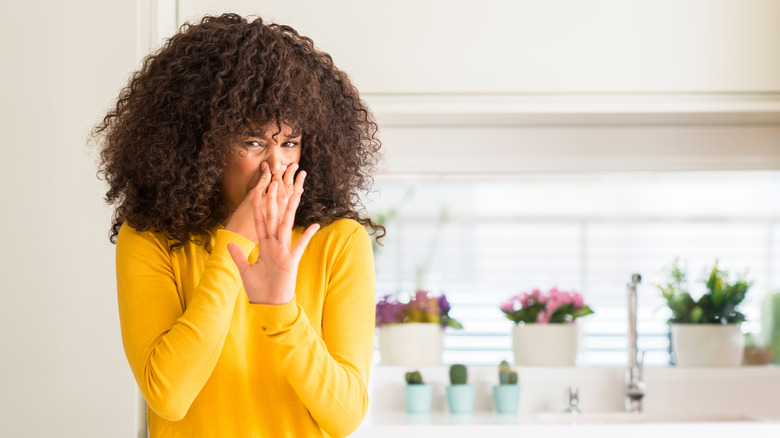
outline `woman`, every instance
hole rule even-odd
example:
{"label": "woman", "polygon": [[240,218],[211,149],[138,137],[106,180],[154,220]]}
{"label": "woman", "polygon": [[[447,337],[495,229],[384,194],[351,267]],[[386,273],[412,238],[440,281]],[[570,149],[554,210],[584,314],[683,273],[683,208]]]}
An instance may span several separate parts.
{"label": "woman", "polygon": [[281,437],[344,436],[354,431],[363,419],[368,403],[367,382],[373,348],[374,308],[374,267],[367,227],[382,234],[385,230],[360,214],[359,192],[368,190],[380,144],[376,137],[376,125],[346,75],[335,67],[329,55],[315,50],[312,41],[288,27],[228,14],[185,26],[157,54],[150,55],[120,94],[116,106],[94,130],[102,142],[100,173],[108,183],[107,202],[116,205],[111,236],[116,245],[118,298],[123,341],[128,361],[148,407],[148,421],[151,437]]}

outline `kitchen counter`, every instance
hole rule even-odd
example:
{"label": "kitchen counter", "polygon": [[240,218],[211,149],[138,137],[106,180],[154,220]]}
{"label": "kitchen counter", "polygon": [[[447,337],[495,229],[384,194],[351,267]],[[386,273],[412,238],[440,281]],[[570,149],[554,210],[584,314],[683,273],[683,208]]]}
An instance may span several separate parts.
{"label": "kitchen counter", "polygon": [[621,423],[617,424],[605,423],[574,424],[568,423],[542,423],[536,418],[517,415],[478,414],[456,416],[444,414],[399,414],[375,419],[371,422],[364,423],[352,436],[358,438],[366,437],[379,438],[425,438],[445,436],[449,438],[468,437],[520,437],[569,438],[575,437],[590,438],[624,437],[629,436],[633,438],[687,438],[703,436],[710,438],[731,438],[742,435],[759,438],[767,438],[780,436],[780,421],[729,421],[683,422]]}
{"label": "kitchen counter", "polygon": [[[372,370],[370,389],[371,401],[366,419],[352,437],[402,437],[406,438],[439,436],[456,437],[488,436],[493,437],[542,436],[546,438],[563,437],[603,437],[619,436],[672,438],[697,436],[728,437],[746,433],[753,437],[780,437],[780,366],[758,366],[727,368],[686,368],[664,367],[644,369],[647,392],[644,403],[644,412],[637,417],[623,412],[623,368],[547,367],[518,367],[521,389],[520,407],[518,414],[496,414],[493,407],[491,389],[497,379],[495,367],[469,367],[469,380],[476,388],[475,412],[471,414],[452,415],[447,410],[444,389],[447,384],[447,367],[419,367],[425,380],[434,386],[434,399],[431,414],[406,414],[403,402],[403,375],[410,367],[377,366]],[[579,387],[581,416],[574,421],[569,414],[563,414],[565,387],[575,386]]]}

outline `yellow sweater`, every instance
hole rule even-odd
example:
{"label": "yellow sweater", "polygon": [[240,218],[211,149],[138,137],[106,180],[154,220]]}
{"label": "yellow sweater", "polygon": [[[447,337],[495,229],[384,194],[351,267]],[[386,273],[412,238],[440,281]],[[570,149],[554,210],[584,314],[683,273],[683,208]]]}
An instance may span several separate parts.
{"label": "yellow sweater", "polygon": [[[340,219],[316,232],[300,261],[294,301],[281,306],[249,304],[239,274],[226,248],[229,241],[238,243],[252,262],[257,258],[257,246],[241,236],[219,228],[212,235],[212,254],[192,242],[172,251],[163,233],[140,232],[125,224],[119,232],[116,249],[118,300],[123,342],[128,361],[145,400],[151,437],[289,437],[346,436],[356,429],[365,415],[368,403],[367,383],[373,349],[375,286],[373,256],[367,232],[356,221]],[[295,230],[293,244],[301,234]]]}

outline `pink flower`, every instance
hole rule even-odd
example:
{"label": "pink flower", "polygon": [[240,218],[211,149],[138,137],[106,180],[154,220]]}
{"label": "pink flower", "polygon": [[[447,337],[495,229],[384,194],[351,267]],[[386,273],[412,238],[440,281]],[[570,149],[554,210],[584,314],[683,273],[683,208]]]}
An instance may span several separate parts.
{"label": "pink flower", "polygon": [[554,287],[545,293],[538,289],[534,289],[529,292],[522,292],[500,304],[500,309],[506,317],[516,323],[522,322],[527,323],[535,322],[542,323],[571,323],[577,318],[594,312],[585,304],[581,295],[574,291],[567,291]]}
{"label": "pink flower", "polygon": [[517,297],[513,297],[508,300],[504,302],[500,305],[500,309],[505,312],[512,312],[516,309],[514,309],[515,298]]}
{"label": "pink flower", "polygon": [[[551,315],[555,313],[555,312],[561,305],[558,300],[554,300],[550,299],[545,305],[545,308],[543,312],[545,312],[549,315]],[[549,321],[549,316],[548,319]]]}
{"label": "pink flower", "polygon": [[536,321],[538,323],[548,323],[550,319],[551,313],[549,313],[544,310],[541,310],[537,316]]}

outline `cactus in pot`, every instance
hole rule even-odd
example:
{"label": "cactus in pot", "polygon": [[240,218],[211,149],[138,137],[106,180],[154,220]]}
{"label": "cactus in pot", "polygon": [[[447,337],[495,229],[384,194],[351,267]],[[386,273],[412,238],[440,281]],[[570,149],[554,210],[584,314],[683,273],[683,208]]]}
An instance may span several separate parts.
{"label": "cactus in pot", "polygon": [[405,375],[405,379],[407,383],[411,385],[424,384],[421,374],[419,371],[413,371],[411,372],[407,372]]}
{"label": "cactus in pot", "polygon": [[512,369],[507,361],[503,360],[499,365],[499,385],[493,387],[493,393],[496,409],[498,413],[517,413],[519,403],[520,387],[518,384],[518,373]]}
{"label": "cactus in pot", "polygon": [[509,364],[505,359],[499,365],[499,382],[501,385],[514,384],[516,385],[518,382],[518,376],[516,371],[512,370]]}
{"label": "cactus in pot", "polygon": [[467,369],[464,365],[460,364],[456,364],[451,366],[449,371],[450,379],[452,385],[462,385],[467,383],[468,375]]}
{"label": "cactus in pot", "polygon": [[450,412],[454,414],[464,414],[473,412],[475,389],[473,385],[467,383],[468,379],[468,371],[465,365],[461,364],[455,364],[450,367],[449,373],[451,385],[447,386],[447,398]]}
{"label": "cactus in pot", "polygon": [[416,371],[405,372],[405,380],[407,384],[404,389],[404,395],[407,413],[428,413],[431,407],[433,391],[432,386],[424,383],[421,373]]}

